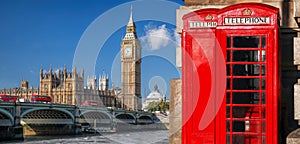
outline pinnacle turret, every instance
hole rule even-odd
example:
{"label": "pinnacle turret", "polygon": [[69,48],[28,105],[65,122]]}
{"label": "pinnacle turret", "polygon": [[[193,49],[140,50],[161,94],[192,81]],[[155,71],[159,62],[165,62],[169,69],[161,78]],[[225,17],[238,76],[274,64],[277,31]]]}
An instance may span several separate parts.
{"label": "pinnacle turret", "polygon": [[134,23],[132,13],[132,4],[131,6],[130,13],[130,17],[128,22],[127,27],[130,26],[135,26]]}

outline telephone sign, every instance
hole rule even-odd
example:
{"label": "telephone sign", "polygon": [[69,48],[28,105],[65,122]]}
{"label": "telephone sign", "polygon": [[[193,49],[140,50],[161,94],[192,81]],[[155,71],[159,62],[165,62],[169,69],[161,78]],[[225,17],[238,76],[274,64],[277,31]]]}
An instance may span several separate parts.
{"label": "telephone sign", "polygon": [[182,143],[188,144],[192,143],[211,144],[278,144],[278,108],[280,96],[279,95],[279,68],[278,61],[279,57],[278,36],[278,8],[263,4],[257,3],[243,3],[233,5],[220,9],[202,9],[188,14],[183,17],[184,26],[182,33],[182,47],[183,51],[182,58],[183,63],[182,68],[182,96]]}

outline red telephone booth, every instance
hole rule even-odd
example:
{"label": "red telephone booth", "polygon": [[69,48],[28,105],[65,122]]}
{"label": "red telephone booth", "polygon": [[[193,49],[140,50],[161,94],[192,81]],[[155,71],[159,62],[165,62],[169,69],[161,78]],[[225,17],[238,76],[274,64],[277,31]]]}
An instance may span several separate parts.
{"label": "red telephone booth", "polygon": [[[213,66],[215,62],[215,47],[216,42],[215,29],[217,25],[217,15],[218,9],[202,9],[188,14],[183,17],[184,27],[182,33],[182,45],[183,49],[182,52],[183,60],[182,58],[183,65],[182,70],[183,78],[182,76],[183,94],[182,100],[183,104],[182,118],[182,135],[183,143],[214,143],[218,142],[216,134],[216,125],[222,124],[215,119],[215,115],[211,115],[215,108],[213,103],[215,103],[214,99],[209,97],[215,97],[211,91],[214,91],[211,86],[213,83],[215,69]],[[206,118],[209,114],[209,121],[204,124],[206,128],[199,128],[201,119]]]}
{"label": "red telephone booth", "polygon": [[[249,144],[278,144],[278,113],[279,91],[279,78],[278,61],[279,57],[278,48],[278,9],[264,4],[254,3],[243,3],[229,6],[219,10],[214,10],[209,13],[211,9],[205,10],[199,10],[194,13],[183,16],[184,25],[182,36],[182,48],[187,54],[183,54],[183,66],[182,70],[183,88],[183,113],[182,142],[184,143]],[[203,15],[216,15],[218,16],[213,19],[218,21],[216,27],[192,27],[197,23],[201,23]],[[215,38],[215,40],[206,40],[211,38]],[[198,16],[198,20],[193,18]]]}

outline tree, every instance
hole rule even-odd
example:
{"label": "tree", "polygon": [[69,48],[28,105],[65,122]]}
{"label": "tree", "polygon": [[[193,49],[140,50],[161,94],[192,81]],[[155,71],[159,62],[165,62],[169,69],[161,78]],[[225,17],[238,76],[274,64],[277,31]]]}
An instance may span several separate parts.
{"label": "tree", "polygon": [[152,112],[155,111],[159,111],[164,112],[169,110],[169,102],[157,101],[154,101],[150,102],[148,106],[146,108],[147,110]]}

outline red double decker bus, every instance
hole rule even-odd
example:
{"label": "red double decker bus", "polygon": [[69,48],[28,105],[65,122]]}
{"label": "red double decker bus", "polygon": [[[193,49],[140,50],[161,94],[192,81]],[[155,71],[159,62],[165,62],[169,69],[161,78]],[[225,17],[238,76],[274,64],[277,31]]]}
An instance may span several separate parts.
{"label": "red double decker bus", "polygon": [[83,101],[81,105],[84,106],[99,106],[99,102],[94,100],[85,100],[84,103]]}
{"label": "red double decker bus", "polygon": [[20,97],[16,96],[13,96],[4,94],[0,94],[0,98],[1,100],[0,101],[7,102],[16,102],[16,100]]}
{"label": "red double decker bus", "polygon": [[47,103],[51,103],[52,102],[52,98],[50,96],[42,95],[32,95],[31,100],[32,103],[40,103],[38,102]]}

